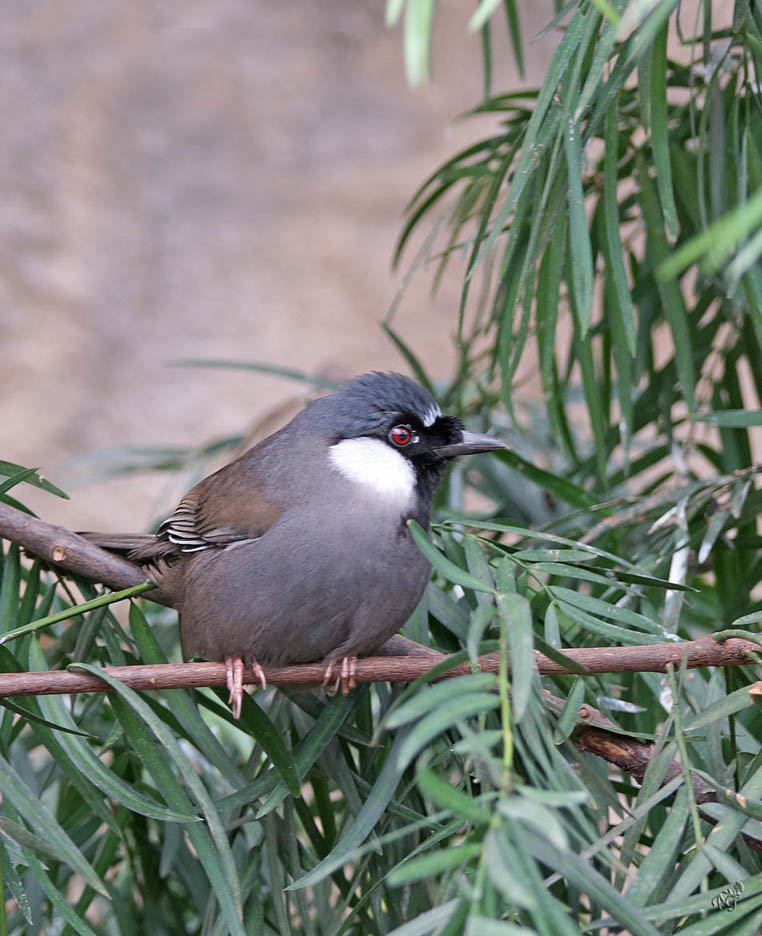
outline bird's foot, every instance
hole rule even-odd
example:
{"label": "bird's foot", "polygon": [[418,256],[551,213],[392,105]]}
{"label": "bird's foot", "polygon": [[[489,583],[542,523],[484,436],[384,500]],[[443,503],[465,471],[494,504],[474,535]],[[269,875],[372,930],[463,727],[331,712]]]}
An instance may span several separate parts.
{"label": "bird's foot", "polygon": [[356,685],[355,675],[356,671],[357,657],[353,656],[344,656],[340,662],[340,668],[338,673],[334,678],[334,671],[335,665],[340,661],[333,661],[329,662],[326,668],[322,684],[326,691],[327,695],[334,696],[341,690],[342,695],[347,695]]}
{"label": "bird's foot", "polygon": [[233,716],[236,720],[240,717],[242,704],[243,690],[243,685],[244,663],[241,657],[228,657],[225,659],[226,681],[227,687],[229,691],[229,703],[231,706]]}
{"label": "bird's foot", "polygon": [[267,680],[264,672],[262,668],[255,658],[249,657],[247,660],[247,664],[251,669],[254,676],[259,682],[261,690],[267,689]]}
{"label": "bird's foot", "polygon": [[241,713],[243,693],[243,678],[246,666],[250,666],[254,676],[258,681],[262,690],[267,689],[267,681],[263,669],[253,657],[247,658],[245,665],[242,657],[229,657],[225,659],[226,681],[229,692],[229,701],[234,719],[238,719]]}

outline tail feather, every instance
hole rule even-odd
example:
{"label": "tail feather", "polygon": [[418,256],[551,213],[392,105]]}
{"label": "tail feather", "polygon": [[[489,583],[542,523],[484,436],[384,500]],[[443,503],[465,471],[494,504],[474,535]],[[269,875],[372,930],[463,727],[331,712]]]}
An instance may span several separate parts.
{"label": "tail feather", "polygon": [[109,551],[124,555],[131,560],[144,564],[159,559],[170,558],[179,554],[176,546],[164,539],[160,539],[151,534],[106,533],[97,532],[80,532],[79,535],[98,546]]}

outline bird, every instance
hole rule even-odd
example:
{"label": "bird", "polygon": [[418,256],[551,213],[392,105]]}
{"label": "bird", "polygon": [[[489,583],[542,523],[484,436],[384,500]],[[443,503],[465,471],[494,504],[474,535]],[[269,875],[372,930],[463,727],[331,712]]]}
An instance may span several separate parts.
{"label": "bird", "polygon": [[378,371],[357,376],[332,393],[309,402],[290,422],[193,487],[154,534],[83,534],[101,547],[122,553],[144,566],[148,578],[170,595],[179,615],[183,657],[223,661],[233,716],[240,717],[245,668],[266,688],[263,666],[326,662],[324,686],[332,692],[353,689],[356,659],[373,653],[407,621],[420,600],[430,577],[430,563],[414,543],[407,521],[414,520],[427,530],[431,519],[434,494],[452,460],[459,456],[508,448],[495,436],[467,431],[457,417],[444,415],[430,391],[405,375]]}

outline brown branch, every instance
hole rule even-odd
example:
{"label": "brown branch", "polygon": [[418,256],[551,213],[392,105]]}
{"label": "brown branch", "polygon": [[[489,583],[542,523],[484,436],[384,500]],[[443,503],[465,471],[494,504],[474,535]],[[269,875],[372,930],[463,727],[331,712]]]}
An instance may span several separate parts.
{"label": "brown branch", "polygon": [[[32,517],[0,502],[0,537],[13,541],[65,572],[72,573],[115,589],[124,589],[145,581],[145,572],[138,564],[102,549],[75,533]],[[565,656],[585,666],[589,673],[664,671],[669,663],[680,666],[685,655],[687,668],[740,665],[752,661],[751,653],[760,649],[755,643],[738,638],[718,642],[708,636],[695,641],[664,643],[638,646],[565,649]],[[358,661],[357,682],[387,681],[404,682],[418,678],[436,661],[443,659],[441,654],[398,635],[386,643],[377,656]],[[224,667],[218,663],[114,667],[113,672],[135,689],[154,689],[225,685]],[[103,684],[96,677],[71,671],[0,675],[0,695],[47,693],[67,693],[104,690]],[[313,685],[322,682],[324,667],[321,663],[304,666],[266,669],[267,680],[274,685]],[[551,675],[567,674],[573,672],[537,652],[536,656],[539,673]],[[484,671],[497,672],[497,654],[489,654],[481,658],[480,666]],[[171,604],[171,600],[157,589],[145,595],[158,603]],[[464,663],[446,674],[452,676],[469,671]],[[247,681],[253,681],[253,676],[247,673]]]}
{"label": "brown branch", "polygon": [[[686,655],[688,668],[740,665],[751,661],[751,654],[759,649],[757,644],[734,637],[720,644],[707,636],[697,641],[617,648],[614,656],[609,648],[566,649],[565,656],[585,665],[589,673],[664,671],[669,663],[680,665],[682,654]],[[205,662],[201,663],[138,665],[106,668],[108,672],[138,690],[225,686],[225,669],[222,663]],[[403,638],[392,638],[390,649],[406,655],[368,657],[357,661],[356,678],[357,683],[384,682],[409,682],[424,674],[446,657]],[[109,691],[97,677],[72,671],[46,671],[42,672],[0,674],[0,696]],[[321,685],[325,672],[325,662],[302,665],[264,668],[267,683],[280,686]],[[537,670],[544,675],[570,674],[574,672],[536,651]],[[479,667],[482,671],[496,673],[499,665],[499,655],[492,653],[479,658]],[[461,663],[447,671],[441,678],[449,678],[471,672],[470,663]],[[257,682],[252,672],[244,674],[244,683],[251,684]]]}
{"label": "brown branch", "polygon": [[[0,503],[0,537],[14,542],[61,570],[119,590],[145,582],[145,572],[139,565],[103,549],[65,528],[57,527]],[[563,654],[586,668],[589,673],[642,672],[664,672],[668,664],[681,666],[684,656],[687,668],[739,665],[753,661],[761,648],[753,642],[734,637],[719,643],[710,635],[695,641],[664,643],[639,646],[568,649]],[[586,704],[581,707],[571,738],[580,751],[596,754],[642,782],[654,745],[621,734],[602,712]],[[443,654],[396,634],[372,657],[357,661],[356,682],[408,682],[417,678],[446,658]],[[213,687],[226,686],[225,667],[219,662],[108,667],[104,670],[135,690]],[[0,674],[0,697],[11,696],[113,691],[96,675],[70,670]],[[326,665],[316,664],[265,669],[268,683],[281,686],[321,685]],[[548,675],[568,674],[573,672],[538,652],[534,653],[539,673]],[[701,779],[693,777],[694,794],[699,803],[717,798]],[[481,657],[478,664],[483,671],[498,672],[499,656],[493,653]],[[469,663],[453,667],[437,678],[448,678],[471,672]],[[547,706],[560,715],[565,701],[545,692]],[[680,774],[681,768],[677,759],[668,767],[663,784]],[[169,598],[157,589],[145,595],[153,600],[171,606]],[[762,843],[744,836],[751,847],[762,851]],[[252,673],[246,673],[244,682],[256,682]]]}
{"label": "brown branch", "polygon": [[[28,551],[63,571],[82,577],[92,582],[101,583],[115,590],[121,590],[146,582],[146,575],[141,566],[113,553],[104,550],[68,529],[56,526],[26,514],[4,503],[0,503],[0,539],[6,539],[18,544]],[[157,589],[145,594],[152,600],[162,604],[171,604],[168,598]]]}

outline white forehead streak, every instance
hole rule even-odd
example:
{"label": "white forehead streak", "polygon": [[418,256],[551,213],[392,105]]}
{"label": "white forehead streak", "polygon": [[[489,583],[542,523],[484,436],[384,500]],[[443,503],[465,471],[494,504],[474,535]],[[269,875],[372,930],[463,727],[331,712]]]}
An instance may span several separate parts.
{"label": "white forehead streak", "polygon": [[422,419],[423,425],[428,428],[433,425],[442,414],[440,408],[436,405],[432,405],[425,413]]}
{"label": "white forehead streak", "polygon": [[396,504],[401,508],[408,506],[412,500],[416,479],[414,469],[408,460],[382,440],[365,437],[342,440],[329,449],[329,457],[332,464],[348,480],[363,487],[388,503]]}

